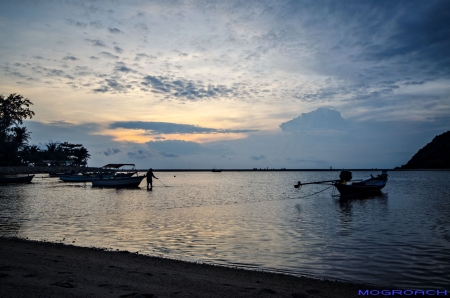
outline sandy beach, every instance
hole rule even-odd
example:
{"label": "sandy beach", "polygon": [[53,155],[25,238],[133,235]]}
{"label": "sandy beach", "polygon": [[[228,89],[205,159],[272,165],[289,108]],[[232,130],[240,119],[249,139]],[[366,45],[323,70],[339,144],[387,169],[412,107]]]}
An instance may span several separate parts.
{"label": "sandy beach", "polygon": [[358,290],[373,288],[368,286],[339,282],[253,271],[186,262],[134,254],[126,252],[114,252],[93,248],[85,248],[62,244],[30,241],[13,238],[0,238],[0,297],[285,297],[302,298],[325,297],[358,297]]}

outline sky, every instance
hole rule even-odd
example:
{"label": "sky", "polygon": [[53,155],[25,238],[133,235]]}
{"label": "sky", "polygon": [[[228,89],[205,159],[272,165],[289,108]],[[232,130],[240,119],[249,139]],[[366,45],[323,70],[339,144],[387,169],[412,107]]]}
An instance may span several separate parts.
{"label": "sky", "polygon": [[450,130],[450,1],[346,1],[283,1],[243,0],[211,1],[156,0],[102,1],[0,0],[0,95],[18,93],[31,100],[35,116],[23,122],[31,134],[30,143],[45,149],[49,142],[82,143],[90,152],[89,166],[102,166],[108,163],[134,163],[138,168],[171,169],[222,169],[267,168],[271,169],[390,168],[403,165],[435,136]]}

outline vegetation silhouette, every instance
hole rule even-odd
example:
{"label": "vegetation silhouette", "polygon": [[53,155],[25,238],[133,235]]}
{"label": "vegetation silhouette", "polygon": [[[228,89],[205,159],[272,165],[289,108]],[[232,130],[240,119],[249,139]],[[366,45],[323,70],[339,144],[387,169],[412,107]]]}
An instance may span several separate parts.
{"label": "vegetation silhouette", "polygon": [[34,104],[28,99],[18,94],[14,93],[6,97],[0,94],[0,166],[12,166],[37,164],[52,165],[62,165],[85,166],[90,155],[87,149],[81,144],[74,144],[66,142],[53,142],[46,144],[47,150],[41,150],[37,145],[28,145],[31,138],[31,134],[26,127],[22,126],[24,119],[31,118],[36,114],[29,107]]}
{"label": "vegetation silhouette", "polygon": [[401,169],[450,169],[450,130],[440,135],[435,136],[433,140],[418,151],[405,165],[401,166]]}

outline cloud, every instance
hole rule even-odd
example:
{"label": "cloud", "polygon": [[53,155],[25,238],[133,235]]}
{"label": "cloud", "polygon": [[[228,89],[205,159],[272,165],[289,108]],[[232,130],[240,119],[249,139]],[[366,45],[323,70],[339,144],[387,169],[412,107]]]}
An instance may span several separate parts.
{"label": "cloud", "polygon": [[103,41],[96,39],[97,40],[88,39],[84,39],[89,42],[94,46],[102,47],[106,47],[106,46]]}
{"label": "cloud", "polygon": [[120,62],[116,64],[115,71],[127,73],[131,72],[135,72],[135,71],[128,67],[123,63]]}
{"label": "cloud", "polygon": [[177,154],[169,153],[163,152],[165,151],[160,151],[159,154],[164,157],[171,158],[176,158],[180,156]]}
{"label": "cloud", "polygon": [[179,99],[197,100],[205,98],[209,98],[226,97],[237,96],[237,90],[229,88],[223,85],[215,85],[209,84],[205,87],[201,82],[197,82],[180,78],[176,79],[172,79],[164,76],[156,76],[148,75],[143,78],[142,85],[152,88],[152,92],[156,93],[165,94],[171,97],[181,98]]}
{"label": "cloud", "polygon": [[[449,68],[450,64],[448,50],[450,47],[450,18],[448,12],[450,9],[450,2],[446,1],[419,2],[419,7],[414,3],[402,3],[404,11],[398,14],[396,18],[390,20],[390,30],[386,32],[385,37],[382,43],[370,44],[365,47],[365,51],[367,59],[383,60],[395,58],[404,61],[416,61],[416,63],[431,62],[435,63],[440,62],[441,69]],[[413,14],[409,13],[409,9],[421,10],[420,14]]]}
{"label": "cloud", "polygon": [[103,27],[102,22],[98,20],[96,21],[92,21],[88,24],[91,26],[99,29]]}
{"label": "cloud", "polygon": [[135,149],[135,150],[127,152],[127,156],[134,159],[146,159],[152,157],[152,153],[147,150],[141,149]]}
{"label": "cloud", "polygon": [[107,86],[104,86],[97,88],[91,90],[95,93],[105,93],[110,91],[110,90]]}
{"label": "cloud", "polygon": [[118,46],[114,46],[114,50],[118,53],[123,53],[123,49]]}
{"label": "cloud", "polygon": [[135,60],[136,61],[141,61],[141,59],[156,59],[156,57],[151,55],[150,56],[144,53],[138,53],[137,55],[136,53]]}
{"label": "cloud", "polygon": [[346,122],[338,111],[332,109],[326,108],[319,108],[314,111],[307,113],[303,113],[298,117],[283,123],[279,125],[283,132],[313,131],[316,130],[337,130],[342,129],[346,127]]}
{"label": "cloud", "polygon": [[107,148],[107,150],[103,151],[103,154],[106,156],[108,156],[116,154],[122,151],[118,148]]}
{"label": "cloud", "polygon": [[109,27],[108,30],[110,33],[115,34],[119,34],[123,33],[122,31],[117,28],[113,28]]}
{"label": "cloud", "polygon": [[73,26],[81,28],[85,28],[87,25],[88,24],[83,22],[72,20],[73,19],[69,19],[68,18],[67,23]]}
{"label": "cloud", "polygon": [[74,61],[79,60],[79,59],[73,56],[66,56],[61,60],[65,60],[68,61],[66,60]]}
{"label": "cloud", "polygon": [[117,80],[111,78],[109,79],[104,79],[106,80],[102,83],[107,85],[100,86],[102,87],[91,89],[95,93],[104,93],[108,92],[117,93],[117,92],[122,93],[127,91],[127,90],[132,88],[132,86],[130,85],[125,85],[118,82]]}
{"label": "cloud", "polygon": [[108,52],[102,52],[98,54],[104,57],[109,59],[113,59],[117,60],[119,57],[120,56],[116,56]]}
{"label": "cloud", "polygon": [[134,129],[142,129],[150,132],[153,134],[191,134],[214,133],[244,133],[253,132],[257,130],[242,130],[220,129],[209,128],[197,126],[196,125],[180,124],[165,122],[155,122],[133,121],[120,121],[118,122],[114,122],[109,125],[109,128],[113,129],[117,128]]}

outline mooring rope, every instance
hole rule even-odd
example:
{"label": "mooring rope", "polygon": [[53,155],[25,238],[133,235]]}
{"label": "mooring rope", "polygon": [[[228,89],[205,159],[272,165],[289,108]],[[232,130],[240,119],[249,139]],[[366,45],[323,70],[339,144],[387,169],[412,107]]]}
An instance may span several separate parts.
{"label": "mooring rope", "polygon": [[327,190],[334,186],[335,185],[330,185],[330,186],[324,189],[314,193],[306,195],[307,196],[304,196],[293,198],[294,199],[306,198],[307,197],[312,196]]}

